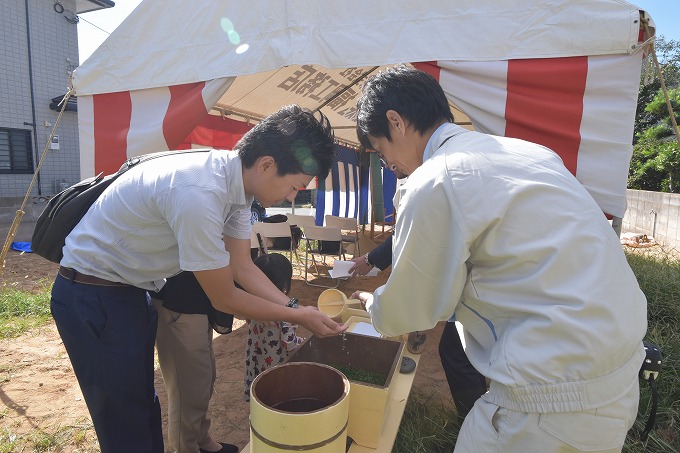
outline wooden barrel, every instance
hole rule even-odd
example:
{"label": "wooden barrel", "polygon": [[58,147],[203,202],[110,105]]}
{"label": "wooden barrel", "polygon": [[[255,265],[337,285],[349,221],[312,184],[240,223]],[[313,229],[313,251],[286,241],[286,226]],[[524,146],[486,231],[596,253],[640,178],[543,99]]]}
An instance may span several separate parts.
{"label": "wooden barrel", "polygon": [[266,370],[255,378],[251,386],[250,411],[250,441],[252,453],[302,451],[317,453],[342,453],[346,452],[347,429],[349,409],[349,381],[341,372],[327,365],[309,362],[285,363]]}

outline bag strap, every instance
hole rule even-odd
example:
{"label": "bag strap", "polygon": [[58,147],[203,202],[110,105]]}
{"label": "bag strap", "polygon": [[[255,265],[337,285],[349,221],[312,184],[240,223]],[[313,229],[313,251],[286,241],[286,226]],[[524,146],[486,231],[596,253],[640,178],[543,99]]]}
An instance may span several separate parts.
{"label": "bag strap", "polygon": [[662,356],[659,347],[643,339],[646,356],[639,373],[639,377],[644,380],[649,382],[652,393],[652,402],[649,416],[645,427],[640,436],[641,441],[646,442],[649,434],[655,428],[656,422],[656,416],[658,404],[658,397],[657,382],[662,366]]}
{"label": "bag strap", "polygon": [[142,163],[153,159],[181,154],[195,153],[200,152],[208,152],[214,150],[211,148],[205,148],[201,149],[175,150],[151,153],[138,156],[127,159],[120,168],[117,173],[117,176],[125,172],[135,166]]}
{"label": "bag strap", "polygon": [[444,139],[437,149],[441,148],[447,141],[455,136],[456,135],[451,135],[453,136],[450,136]]}

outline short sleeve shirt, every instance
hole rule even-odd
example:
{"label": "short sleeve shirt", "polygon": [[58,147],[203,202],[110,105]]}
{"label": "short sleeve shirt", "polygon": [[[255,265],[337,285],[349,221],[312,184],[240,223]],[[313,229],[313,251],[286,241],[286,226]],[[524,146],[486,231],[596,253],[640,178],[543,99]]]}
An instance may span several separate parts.
{"label": "short sleeve shirt", "polygon": [[229,264],[229,253],[224,249],[223,234],[239,239],[249,239],[251,234],[250,208],[253,198],[245,195],[241,160],[235,152],[212,150],[208,152],[187,153],[155,159],[132,168],[112,184],[93,205],[67,238],[61,265],[73,268],[82,273],[155,291],[163,285],[164,279],[181,271],[197,271],[221,268]]}

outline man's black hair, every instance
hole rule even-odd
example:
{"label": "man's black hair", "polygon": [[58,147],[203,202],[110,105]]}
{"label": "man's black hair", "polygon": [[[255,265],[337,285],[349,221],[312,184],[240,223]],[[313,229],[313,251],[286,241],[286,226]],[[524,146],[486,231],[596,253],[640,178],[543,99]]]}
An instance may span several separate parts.
{"label": "man's black hair", "polygon": [[333,130],[327,117],[319,112],[317,118],[313,112],[295,105],[289,105],[268,116],[244,135],[233,148],[238,151],[245,169],[253,166],[258,158],[264,156],[272,156],[276,163],[278,176],[284,176],[290,174],[302,173],[324,179],[329,173],[335,153],[335,147]]}
{"label": "man's black hair", "polygon": [[395,110],[412,125],[416,131],[422,134],[430,128],[444,121],[453,122],[453,117],[445,94],[439,83],[427,73],[402,64],[382,71],[367,79],[362,88],[362,94],[357,103],[357,116],[356,127],[359,140],[363,147],[370,149],[371,145],[367,136],[384,137],[391,141],[391,136],[389,130],[389,123],[386,114],[388,110]]}
{"label": "man's black hair", "polygon": [[267,276],[278,289],[287,294],[290,290],[292,282],[292,265],[289,259],[284,255],[277,253],[271,253],[256,257],[253,261],[256,266]]}

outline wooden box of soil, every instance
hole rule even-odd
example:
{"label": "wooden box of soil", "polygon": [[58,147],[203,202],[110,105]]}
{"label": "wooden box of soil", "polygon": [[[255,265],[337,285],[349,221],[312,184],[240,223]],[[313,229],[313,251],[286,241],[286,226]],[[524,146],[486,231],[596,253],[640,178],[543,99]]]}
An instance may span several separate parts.
{"label": "wooden box of soil", "polygon": [[356,444],[376,449],[387,413],[387,407],[393,379],[399,371],[404,344],[402,342],[358,334],[346,333],[342,335],[322,339],[314,336],[308,337],[290,356],[287,362],[313,362],[328,365],[342,372],[350,382],[348,434]]}

